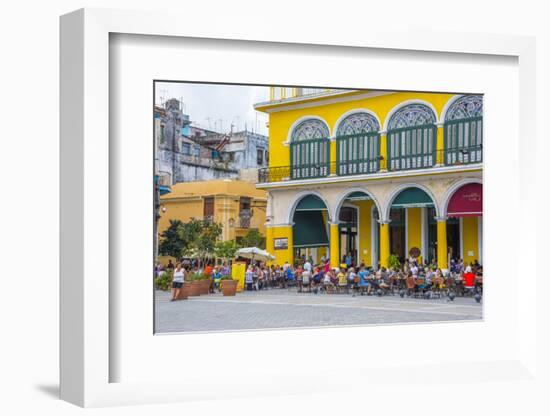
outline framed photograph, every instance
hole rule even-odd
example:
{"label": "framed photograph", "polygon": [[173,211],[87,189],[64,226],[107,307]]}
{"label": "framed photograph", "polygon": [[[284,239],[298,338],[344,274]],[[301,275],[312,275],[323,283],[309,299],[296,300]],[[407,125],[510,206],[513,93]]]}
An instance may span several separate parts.
{"label": "framed photograph", "polygon": [[[534,136],[534,39],[528,38],[461,33],[406,32],[389,26],[368,28],[360,37],[352,29],[332,32],[294,28],[282,32],[267,23],[263,31],[251,31],[247,38],[235,35],[229,22],[211,31],[197,23],[181,27],[181,15],[86,9],[61,17],[61,397],[81,407],[315,393],[330,385],[334,392],[408,395],[429,389],[435,410],[446,404],[445,390],[457,383],[536,382],[536,291],[517,293],[514,272],[531,255],[535,242],[533,217],[522,215],[532,206],[526,148],[518,144]],[[502,238],[503,224],[518,243],[511,256],[509,240]],[[258,350],[266,360],[256,361]]]}
{"label": "framed photograph", "polygon": [[288,238],[284,237],[286,238],[274,238],[274,244],[273,242],[274,248],[274,250],[287,250],[288,248]]}

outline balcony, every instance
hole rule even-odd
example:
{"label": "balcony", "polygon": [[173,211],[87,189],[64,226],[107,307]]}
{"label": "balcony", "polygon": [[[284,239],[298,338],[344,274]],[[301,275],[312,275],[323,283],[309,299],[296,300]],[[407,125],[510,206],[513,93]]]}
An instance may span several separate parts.
{"label": "balcony", "polygon": [[239,213],[239,221],[238,228],[249,229],[251,224],[251,219],[252,215],[250,210],[244,210]]}
{"label": "balcony", "polygon": [[352,159],[336,162],[324,162],[313,164],[305,164],[289,166],[282,166],[262,168],[258,170],[258,183],[280,182],[321,178],[331,176],[342,177],[414,170],[427,170],[437,167],[450,167],[482,163],[482,145],[466,147],[446,149],[430,152],[390,156],[387,160],[378,154],[366,159]]}

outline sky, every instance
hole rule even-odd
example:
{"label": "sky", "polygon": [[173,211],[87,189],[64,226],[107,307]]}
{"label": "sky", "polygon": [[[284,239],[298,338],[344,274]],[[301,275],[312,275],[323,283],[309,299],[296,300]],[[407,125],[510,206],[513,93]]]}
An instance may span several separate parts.
{"label": "sky", "polygon": [[192,125],[220,132],[229,132],[233,123],[233,131],[241,131],[247,129],[261,134],[268,135],[268,130],[266,124],[268,120],[267,114],[255,111],[253,104],[269,100],[269,87],[261,87],[242,85],[207,84],[172,82],[157,82],[155,90],[155,104],[159,105],[171,98],[180,99],[183,103],[183,111],[191,117]]}

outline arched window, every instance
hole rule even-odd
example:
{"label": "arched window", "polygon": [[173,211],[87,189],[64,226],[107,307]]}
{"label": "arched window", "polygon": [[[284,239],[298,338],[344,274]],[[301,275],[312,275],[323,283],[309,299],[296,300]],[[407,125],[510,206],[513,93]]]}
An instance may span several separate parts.
{"label": "arched window", "polygon": [[425,104],[415,103],[406,105],[396,111],[391,117],[388,123],[388,129],[387,133],[388,143],[388,170],[395,170],[418,169],[420,168],[431,167],[435,163],[436,141],[437,128],[435,127],[436,117],[432,109]]}
{"label": "arched window", "polygon": [[296,141],[308,140],[325,138],[329,138],[329,130],[325,123],[320,120],[316,119],[308,119],[303,121],[294,128],[291,136],[293,142]]}
{"label": "arched window", "polygon": [[350,115],[343,119],[338,126],[337,131],[337,174],[342,175],[359,174],[375,172],[379,171],[380,139],[379,133],[380,127],[378,121],[373,115],[365,112],[358,112]]}
{"label": "arched window", "polygon": [[483,98],[479,95],[464,95],[454,101],[449,108],[445,116],[444,140],[445,144],[445,164],[448,165],[468,163],[478,163],[482,162],[483,111]]}
{"label": "arched window", "polygon": [[292,179],[303,179],[327,176],[329,174],[330,154],[330,135],[328,127],[324,122],[318,119],[306,119],[298,124],[293,130],[291,134],[291,153],[290,157],[291,163],[291,175]]}

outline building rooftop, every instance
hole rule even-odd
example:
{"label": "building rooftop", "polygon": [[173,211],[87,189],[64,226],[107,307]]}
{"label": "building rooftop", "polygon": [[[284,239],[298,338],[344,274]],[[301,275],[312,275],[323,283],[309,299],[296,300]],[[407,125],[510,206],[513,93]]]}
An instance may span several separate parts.
{"label": "building rooftop", "polygon": [[171,187],[171,193],[161,197],[161,200],[166,200],[182,198],[187,198],[205,196],[226,195],[245,196],[264,199],[267,198],[266,191],[256,188],[255,184],[240,180],[224,179],[215,180],[188,182],[181,182],[176,184]]}
{"label": "building rooftop", "polygon": [[268,113],[279,107],[288,105],[308,103],[309,102],[314,103],[328,99],[345,96],[350,96],[372,92],[371,90],[345,89],[338,89],[334,88],[320,89],[321,88],[311,89],[291,88],[288,98],[286,95],[276,97],[273,93],[269,101],[261,102],[254,105],[254,108],[259,111]]}

